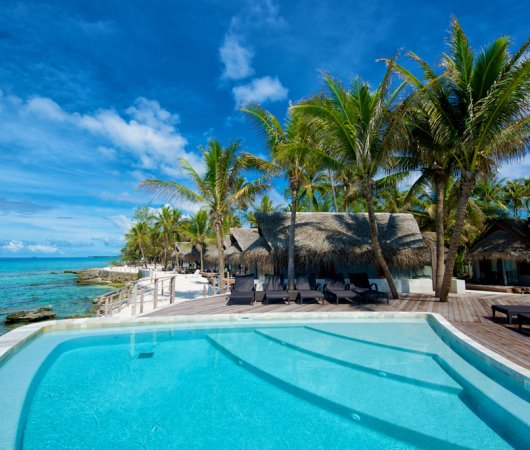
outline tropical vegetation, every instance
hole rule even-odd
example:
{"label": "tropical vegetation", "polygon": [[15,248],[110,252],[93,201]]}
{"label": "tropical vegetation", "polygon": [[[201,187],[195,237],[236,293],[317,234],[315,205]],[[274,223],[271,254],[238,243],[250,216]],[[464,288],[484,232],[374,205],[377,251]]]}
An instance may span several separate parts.
{"label": "tropical vegetation", "polygon": [[[249,104],[241,111],[265,139],[268,158],[258,157],[262,150],[244,151],[237,142],[224,147],[213,139],[201,150],[203,167],[199,170],[183,159],[180,166],[186,179],[175,181],[144,180],[139,187],[163,199],[193,202],[201,211],[199,217],[186,218],[179,212],[167,207],[155,212],[156,220],[143,210],[138,212],[126,237],[123,257],[135,262],[159,261],[166,265],[178,239],[187,239],[202,249],[214,236],[218,251],[219,267],[224,267],[223,237],[229,233],[229,227],[245,223],[256,227],[253,211],[286,210],[291,214],[287,273],[290,288],[294,284],[296,215],[300,211],[367,212],[373,247],[380,271],[386,278],[394,297],[398,295],[379,242],[375,212],[409,212],[415,216],[422,231],[436,232],[435,293],[443,301],[447,300],[452,277],[467,275],[466,251],[493,218],[527,219],[530,215],[530,178],[505,179],[497,176],[500,164],[518,160],[528,154],[530,139],[530,61],[527,56],[530,39],[511,55],[509,37],[500,37],[479,51],[474,50],[457,20],[453,18],[446,52],[439,67],[432,67],[412,51],[403,58],[385,59],[386,73],[374,89],[357,77],[347,86],[330,74],[323,74],[323,90],[290,105],[284,121],[257,104]],[[286,205],[273,202],[267,192],[269,178],[274,178],[275,194],[285,192]],[[259,174],[251,178],[250,169],[257,169]]]}

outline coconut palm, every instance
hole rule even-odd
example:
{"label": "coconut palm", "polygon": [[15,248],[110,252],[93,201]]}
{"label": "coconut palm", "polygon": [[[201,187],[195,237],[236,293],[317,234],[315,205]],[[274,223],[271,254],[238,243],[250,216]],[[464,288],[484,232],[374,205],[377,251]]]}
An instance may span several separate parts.
{"label": "coconut palm", "polygon": [[249,211],[243,214],[244,220],[249,223],[252,228],[257,228],[257,222],[255,217],[254,212],[273,212],[278,210],[278,208],[274,206],[272,201],[269,196],[265,194],[261,197],[259,205],[252,204]]}
{"label": "coconut palm", "polygon": [[300,187],[307,168],[316,166],[316,161],[324,162],[330,159],[321,150],[313,128],[297,114],[289,114],[283,125],[273,114],[258,105],[250,105],[243,109],[265,137],[271,154],[271,160],[267,161],[250,154],[246,154],[249,160],[254,167],[272,175],[283,175],[287,178],[291,197],[289,238],[288,249],[288,289],[294,289],[295,263],[295,232],[296,216]]}
{"label": "coconut palm", "polygon": [[141,259],[145,267],[147,267],[147,263],[146,252],[151,244],[151,228],[148,222],[144,221],[141,221],[134,224],[129,231],[126,236],[126,240],[129,247],[134,248],[138,248],[140,251]]}
{"label": "coconut palm", "polygon": [[528,198],[530,194],[528,187],[528,183],[521,179],[517,179],[515,180],[511,180],[506,183],[503,188],[503,196],[506,204],[510,206],[512,216],[515,220],[519,219],[523,209],[528,203]]}
{"label": "coconut palm", "polygon": [[204,269],[204,262],[203,253],[206,246],[211,240],[211,230],[209,225],[208,214],[207,210],[201,209],[190,218],[186,232],[189,237],[191,245],[196,247],[198,249],[200,258],[200,267],[201,273]]}
{"label": "coconut palm", "polygon": [[[500,37],[478,54],[474,52],[457,20],[452,20],[448,54],[444,54],[442,63],[444,70],[439,82],[433,77],[432,84],[443,83],[445,95],[438,97],[429,94],[429,90],[424,91],[426,95],[427,112],[438,142],[451,142],[451,149],[460,177],[460,187],[453,231],[440,294],[440,300],[447,301],[456,260],[465,224],[469,200],[478,178],[491,174],[499,163],[524,155],[528,151],[530,119],[528,113],[530,85],[530,62],[524,55],[530,43],[529,39],[512,57],[508,50],[510,42],[507,37]],[[425,62],[417,58],[423,67],[428,67]]]}
{"label": "coconut palm", "polygon": [[219,141],[213,139],[208,142],[206,148],[200,147],[204,166],[203,173],[199,173],[186,159],[181,159],[181,167],[188,176],[190,182],[194,184],[196,191],[174,181],[164,181],[149,179],[140,183],[138,188],[168,200],[182,200],[192,202],[200,205],[208,211],[210,218],[210,222],[215,232],[218,253],[220,273],[220,287],[224,286],[224,266],[223,233],[225,221],[237,206],[252,200],[254,196],[267,188],[266,178],[259,178],[241,183],[241,172],[248,167],[248,162],[244,155],[240,155],[240,144],[235,142],[223,147]]}
{"label": "coconut palm", "polygon": [[163,261],[164,269],[167,265],[167,253],[170,246],[170,241],[173,240],[172,244],[174,245],[175,227],[176,226],[175,221],[176,217],[175,214],[175,210],[168,206],[164,206],[158,211],[156,215],[154,224],[163,242]]}
{"label": "coconut palm", "polygon": [[301,113],[306,117],[320,121],[321,132],[326,136],[327,148],[339,167],[351,176],[350,182],[356,183],[363,195],[367,209],[372,243],[378,265],[387,280],[393,297],[398,299],[399,296],[380,245],[374,206],[375,177],[386,164],[392,151],[401,143],[401,137],[406,136],[403,126],[403,113],[396,101],[404,83],[392,92],[390,85],[393,63],[390,63],[381,83],[375,91],[371,91],[368,85],[357,78],[348,90],[339,81],[328,75],[324,75],[326,92],[295,105],[293,109]]}

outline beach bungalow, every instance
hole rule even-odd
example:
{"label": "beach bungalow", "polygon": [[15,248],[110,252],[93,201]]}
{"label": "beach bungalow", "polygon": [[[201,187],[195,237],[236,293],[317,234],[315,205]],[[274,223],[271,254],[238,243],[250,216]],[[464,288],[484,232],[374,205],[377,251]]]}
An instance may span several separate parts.
{"label": "beach bungalow", "polygon": [[470,251],[470,257],[473,263],[473,281],[479,284],[513,286],[530,286],[530,218],[523,220],[516,220],[500,219],[493,221],[476,241]]}
{"label": "beach bungalow", "polygon": [[[385,281],[379,271],[372,248],[367,213],[297,213],[295,248],[297,273],[317,273],[319,278],[341,273],[346,275],[350,272],[367,272],[370,278],[384,290],[388,289]],[[431,269],[431,253],[422,236],[415,218],[410,214],[386,213],[377,213],[377,222],[382,249],[398,288],[402,292],[426,292],[432,290]],[[258,229],[245,231],[245,235],[235,229],[231,231],[232,245],[238,245],[241,250],[239,261],[253,268],[259,279],[266,273],[286,274],[289,233],[290,213],[279,212],[263,213],[255,212]]]}

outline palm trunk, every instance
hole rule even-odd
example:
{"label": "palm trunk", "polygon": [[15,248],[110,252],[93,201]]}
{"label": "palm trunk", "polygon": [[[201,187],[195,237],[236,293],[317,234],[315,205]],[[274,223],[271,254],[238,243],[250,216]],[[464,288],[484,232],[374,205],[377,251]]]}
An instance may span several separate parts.
{"label": "palm trunk", "polygon": [[444,249],[444,213],[445,193],[446,183],[443,176],[438,175],[435,182],[436,198],[435,223],[436,239],[436,249],[435,256],[436,260],[435,279],[435,296],[439,298],[444,275],[445,254]]}
{"label": "palm trunk", "polygon": [[291,181],[291,194],[292,198],[290,224],[289,238],[288,251],[288,289],[294,290],[295,264],[295,239],[296,219],[297,199],[298,189],[298,185],[296,181]]}
{"label": "palm trunk", "polygon": [[199,249],[200,259],[200,271],[203,272],[204,266],[203,250],[203,246],[201,244],[200,246],[200,251]]}
{"label": "palm trunk", "polygon": [[363,188],[368,214],[369,224],[373,248],[378,266],[383,273],[388,283],[391,292],[394,299],[399,299],[399,295],[385,259],[382,252],[379,241],[376,218],[373,203],[372,180],[363,183]]}
{"label": "palm trunk", "polygon": [[224,252],[223,247],[222,224],[222,219],[215,219],[215,229],[217,245],[219,265],[219,285],[221,294],[223,289],[225,280],[224,271]]}
{"label": "palm trunk", "polygon": [[452,278],[459,247],[467,213],[468,202],[476,180],[475,174],[466,171],[462,176],[460,191],[460,196],[457,207],[456,218],[450,243],[449,251],[445,266],[445,271],[441,288],[440,297],[440,301],[446,302],[451,288]]}
{"label": "palm trunk", "polygon": [[144,252],[143,248],[141,244],[139,244],[141,254],[143,263],[144,263],[144,267],[147,268],[147,263]]}
{"label": "palm trunk", "polygon": [[329,175],[331,188],[333,201],[334,209],[335,212],[338,212],[338,209],[337,200],[334,182],[333,177],[331,170],[327,172],[329,173]]}

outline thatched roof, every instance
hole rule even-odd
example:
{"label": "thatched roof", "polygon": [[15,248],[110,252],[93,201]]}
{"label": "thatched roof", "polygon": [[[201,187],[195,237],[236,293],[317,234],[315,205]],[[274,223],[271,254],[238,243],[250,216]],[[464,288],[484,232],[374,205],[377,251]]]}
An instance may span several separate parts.
{"label": "thatched roof", "polygon": [[470,257],[475,260],[485,260],[496,259],[513,260],[519,262],[530,262],[530,219],[525,220],[497,220],[493,222],[477,240],[470,250]]}
{"label": "thatched roof", "polygon": [[[213,263],[217,263],[219,256],[216,243],[212,243],[207,245],[203,253],[204,259],[208,263],[212,264]],[[224,236],[223,247],[226,250],[231,244],[230,236]]]}
{"label": "thatched roof", "polygon": [[246,251],[256,240],[260,238],[259,230],[256,228],[231,228],[230,232],[233,239],[235,245],[242,251]]}
{"label": "thatched roof", "polygon": [[[295,253],[298,264],[308,269],[323,266],[376,266],[375,255],[372,248],[367,213],[297,213],[295,246]],[[402,268],[419,267],[430,264],[430,252],[424,241],[416,221],[411,214],[377,213],[377,221],[379,236],[383,252],[390,266]],[[286,266],[288,246],[290,214],[281,212],[265,213],[255,212],[260,234],[265,242],[255,244],[257,256],[253,259],[251,249],[247,250],[245,257],[256,260],[256,262],[264,261],[264,251],[269,249],[269,256],[276,266]]]}

